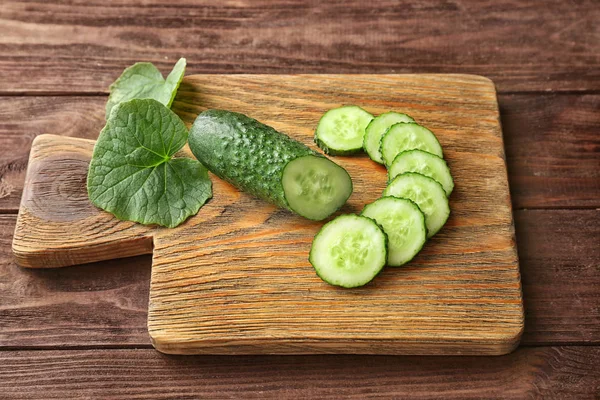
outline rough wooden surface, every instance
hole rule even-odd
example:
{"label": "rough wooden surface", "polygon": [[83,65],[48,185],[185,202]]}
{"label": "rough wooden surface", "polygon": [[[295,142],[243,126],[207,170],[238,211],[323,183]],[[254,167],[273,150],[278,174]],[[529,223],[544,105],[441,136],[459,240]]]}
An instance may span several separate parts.
{"label": "rough wooden surface", "polygon": [[153,228],[128,221],[118,221],[113,215],[98,209],[89,201],[86,186],[87,172],[94,141],[83,139],[70,139],[62,136],[42,135],[33,140],[19,214],[13,240],[13,252],[16,262],[23,267],[46,268],[74,265],[152,253],[152,234]]}
{"label": "rough wooden surface", "polygon": [[85,2],[77,1],[28,1],[4,0],[0,9],[0,72],[2,79],[1,93],[104,92],[123,68],[141,60],[155,62],[163,71],[171,67],[179,56],[185,56],[190,61],[188,73],[400,73],[413,72],[474,73],[488,76],[497,82],[501,91],[600,90],[600,43],[597,22],[600,18],[600,10],[596,0],[527,2],[512,0],[381,1],[367,2],[362,0],[304,1],[300,0],[212,1],[179,0],[166,2],[158,0],[129,4],[119,0]]}
{"label": "rough wooden surface", "polygon": [[150,255],[59,269],[28,269],[17,266],[14,261],[11,249],[11,245],[16,219],[16,215],[0,215],[0,349],[29,347],[38,348],[57,348],[89,346],[101,347],[136,346],[151,346],[147,331],[147,314],[151,261]]}
{"label": "rough wooden surface", "polygon": [[[30,347],[38,348],[83,347],[151,346],[147,330],[147,310],[151,263],[151,256],[145,256],[65,268],[36,270],[20,268],[14,263],[11,250],[12,237],[16,220],[16,215],[0,216],[0,320],[0,349]],[[600,210],[521,210],[514,213],[526,311],[526,321],[522,344],[534,346],[564,344],[600,344],[600,293],[594,289],[600,285],[600,279],[598,246],[594,247],[600,224]],[[554,243],[567,243],[559,247]]]}
{"label": "rough wooden surface", "polygon": [[515,221],[521,265],[525,266],[522,270],[522,277],[527,323],[528,328],[524,336],[524,343],[537,345],[562,343],[566,344],[573,343],[600,344],[600,209],[593,210],[555,210],[548,212],[541,210],[522,211],[515,214]]}
{"label": "rough wooden surface", "polygon": [[199,357],[166,356],[152,350],[56,351],[18,351],[0,352],[0,391],[6,400],[29,399],[67,399],[96,398],[125,400],[130,399],[159,399],[188,400],[201,398],[254,399],[390,399],[563,399],[596,400],[600,391],[600,350],[596,347],[545,347],[541,348],[522,348],[509,355],[500,357],[403,357],[381,356],[266,356],[256,357],[205,356]]}
{"label": "rough wooden surface", "polygon": [[96,139],[104,124],[104,107],[107,97],[81,97],[73,96],[55,97],[0,97],[0,103],[2,107],[0,111],[0,213],[16,212],[20,203],[30,149],[33,141],[39,134],[53,134],[92,139]]}
{"label": "rough wooden surface", "polygon": [[507,95],[502,98],[501,109],[503,128],[513,203],[516,208],[532,208],[572,207],[600,208],[600,95],[567,95],[523,96]]}
{"label": "rough wooden surface", "polygon": [[[33,146],[13,246],[18,263],[33,267],[61,266],[150,252],[150,234],[155,238],[148,322],[150,334],[157,349],[171,353],[298,353],[330,352],[434,354],[500,354],[513,350],[523,329],[520,281],[497,105],[493,83],[477,76],[407,75],[217,76],[187,76],[173,109],[189,124],[203,108],[223,108],[245,112],[309,145],[318,119],[326,110],[344,104],[359,104],[377,115],[390,109],[405,111],[437,133],[457,186],[450,200],[453,213],[446,226],[407,268],[386,270],[374,283],[364,289],[340,290],[321,282],[306,259],[311,242],[322,223],[310,222],[245,194],[214,178],[214,198],[199,213],[177,229],[152,230],[127,222],[119,222],[88,204],[84,183],[93,142],[52,136],[39,136]],[[386,181],[385,170],[364,156],[335,159],[353,176],[355,191],[344,211],[356,212],[380,196]]]}

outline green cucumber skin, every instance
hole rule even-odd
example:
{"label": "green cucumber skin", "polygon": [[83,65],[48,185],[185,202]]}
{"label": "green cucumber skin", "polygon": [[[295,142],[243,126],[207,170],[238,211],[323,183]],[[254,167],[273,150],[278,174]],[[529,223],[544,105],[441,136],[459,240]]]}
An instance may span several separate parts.
{"label": "green cucumber skin", "polygon": [[[391,172],[392,168],[397,160],[401,158],[401,156],[422,152],[424,153],[428,153],[429,155],[438,159],[443,163],[448,171],[450,177],[451,187],[448,192],[446,192],[447,197],[449,198],[454,188],[454,181],[450,169],[446,160],[432,153],[429,153],[422,150],[415,149],[411,150],[408,150],[400,153],[395,157],[390,166],[388,170],[388,185],[397,175],[391,178]],[[415,172],[413,171],[404,171],[407,172]],[[419,173],[418,171],[414,173]],[[443,183],[437,182],[441,184]]]}
{"label": "green cucumber skin", "polygon": [[322,141],[316,137],[314,139],[314,143],[326,154],[332,156],[347,156],[356,154],[362,151],[362,147],[350,150],[340,151],[342,150],[337,150],[333,149],[328,146]]}
{"label": "green cucumber skin", "polygon": [[[425,245],[429,239],[428,240],[427,236],[425,240],[419,249],[415,252],[411,258],[406,260],[403,264],[397,265],[393,265],[388,263],[387,265],[393,268],[403,266],[411,261],[418,255]],[[425,219],[424,215],[416,203],[409,199],[403,198],[399,198],[409,202],[413,204],[421,213],[423,226],[427,235],[427,228],[425,224]],[[365,215],[363,215],[366,209],[374,203],[371,203],[364,206],[362,211],[360,215],[373,220],[377,224],[387,237],[387,234],[382,226],[378,224],[376,220]],[[397,197],[391,196],[387,196],[383,195],[378,199],[393,198]],[[389,238],[388,240],[386,248],[389,256]]]}
{"label": "green cucumber skin", "polygon": [[[435,134],[428,128],[415,122],[400,122],[389,127],[382,137],[381,136],[379,147],[380,145],[380,151],[382,155],[382,159],[383,157],[383,150],[382,152],[383,143],[384,139],[387,134],[395,125],[402,124],[413,124],[424,128],[432,133],[442,152],[440,155],[436,154],[430,152],[430,153],[439,157],[440,158],[444,159],[443,150],[443,149],[439,140]],[[384,160],[383,166],[384,165],[388,168],[390,167],[393,162],[393,159],[390,163],[390,165],[387,165]],[[410,151],[415,149],[410,149],[408,150],[404,150],[403,152],[405,151]],[[394,158],[394,160],[398,155],[402,153],[397,154]],[[423,150],[421,151],[425,151],[427,150]]]}
{"label": "green cucumber skin", "polygon": [[[336,287],[347,289],[353,289],[360,288],[365,286],[372,282],[384,270],[386,265],[384,264],[380,270],[373,277],[370,281],[364,284],[359,286],[353,285],[346,285],[336,284],[331,282],[327,278],[320,274],[318,269],[314,267],[313,261],[309,257],[309,261],[313,267],[315,273],[321,280],[329,285]],[[387,235],[386,238],[386,245],[385,250],[387,255],[388,248],[387,241]]]}
{"label": "green cucumber skin", "polygon": [[[365,135],[363,139],[363,149],[369,156],[372,160],[381,165],[385,165],[383,160],[380,161],[376,159],[371,150],[368,149],[368,143],[367,143],[371,126],[380,118],[383,118],[391,114],[402,115],[408,118],[413,122],[415,122],[414,118],[409,115],[404,113],[400,113],[392,111],[388,111],[388,112],[381,114],[378,116],[373,118],[365,130]],[[381,140],[383,136],[386,132],[384,132],[379,139],[378,144],[377,152],[379,152],[380,157],[381,155],[379,149],[381,146]]]}
{"label": "green cucumber skin", "polygon": [[[381,197],[390,197],[388,196],[397,197],[387,193],[388,189],[395,181],[400,179],[405,176],[418,175],[429,180],[439,186],[441,189],[445,199],[448,201],[448,211],[449,211],[444,220],[443,223],[438,230],[434,232],[430,232],[426,225],[427,233],[427,240],[428,240],[440,231],[444,226],[447,222],[450,216],[451,212],[449,205],[449,200],[441,184],[432,178],[418,173],[412,172],[405,172],[398,175],[390,182],[388,184]],[[415,202],[409,199],[402,197],[398,197],[404,199],[409,200],[416,204]],[[420,210],[420,208],[417,203],[417,206]],[[426,214],[421,210],[424,215]]]}
{"label": "green cucumber skin", "polygon": [[289,161],[308,155],[322,156],[303,144],[254,119],[242,114],[223,110],[207,110],[198,115],[190,131],[189,138],[189,146],[195,157],[212,172],[220,178],[227,181],[242,190],[262,199],[272,202],[278,206],[292,211],[285,198],[282,182],[283,170]]}
{"label": "green cucumber skin", "polygon": [[[354,105],[346,105],[337,108],[331,109],[324,113],[320,119],[317,125],[317,130],[315,130],[314,142],[326,155],[337,156],[349,156],[354,155],[363,151],[363,147],[362,144],[358,147],[352,149],[344,150],[337,150],[330,147],[326,143],[319,139],[317,134],[319,125],[323,119],[327,118],[330,111],[336,110],[342,107],[355,107],[374,117],[372,114],[365,110],[361,107]],[[363,140],[364,142],[364,135]]]}
{"label": "green cucumber skin", "polygon": [[[320,269],[314,259],[315,255],[312,246],[309,255],[309,261],[315,271],[316,275],[323,281],[330,285],[348,289],[355,288],[359,288],[364,286],[373,281],[385,268],[385,263],[370,280],[362,285],[357,286],[355,285],[343,285],[334,283],[330,281],[324,276],[320,273]],[[345,214],[338,217],[352,216],[364,218],[370,220],[373,224],[377,226],[383,235],[384,241],[384,246],[385,258],[387,261],[387,256],[389,249],[389,244],[387,235],[381,226],[373,219],[365,216],[353,214]],[[336,220],[337,219],[333,219],[322,226],[313,239],[313,243],[326,227],[332,224],[335,224]]]}

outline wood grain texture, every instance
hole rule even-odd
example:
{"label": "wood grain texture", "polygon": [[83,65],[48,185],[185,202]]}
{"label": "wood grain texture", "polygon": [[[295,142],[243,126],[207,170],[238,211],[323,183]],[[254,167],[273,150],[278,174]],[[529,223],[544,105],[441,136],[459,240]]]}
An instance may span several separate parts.
{"label": "wood grain texture", "polygon": [[[170,353],[309,353],[320,352],[450,354],[502,354],[515,348],[523,328],[521,291],[509,194],[494,86],[489,80],[474,76],[410,75],[188,76],[181,87],[173,109],[189,124],[202,109],[223,107],[248,114],[310,145],[315,125],[324,111],[342,104],[359,104],[376,114],[392,109],[406,111],[438,134],[457,185],[450,201],[453,213],[446,226],[406,269],[388,269],[366,288],[345,291],[327,285],[318,278],[306,260],[310,244],[321,223],[308,221],[247,195],[214,178],[214,198],[199,213],[178,228],[152,230],[127,222],[118,222],[86,203],[84,178],[87,165],[83,160],[91,154],[92,142],[44,135],[34,142],[13,248],[20,264],[33,267],[59,266],[149,252],[148,237],[155,237],[148,321],[149,331],[156,349]],[[385,170],[364,156],[335,159],[353,176],[355,191],[344,211],[357,212],[380,195],[386,180]]]}
{"label": "wood grain texture", "polygon": [[594,210],[557,210],[550,212],[535,210],[516,213],[515,218],[520,260],[522,267],[522,276],[527,326],[523,340],[525,344],[539,344],[571,343],[600,344],[600,209]]}
{"label": "wood grain texture", "polygon": [[74,97],[0,97],[0,103],[2,107],[0,111],[0,212],[15,212],[18,208],[20,202],[31,145],[36,136],[43,134],[54,134],[92,139],[96,139],[104,124],[104,108],[107,97]]}
{"label": "wood grain texture", "polygon": [[591,207],[600,208],[600,95],[564,95],[524,96],[506,95],[501,98],[500,105],[505,142],[507,160],[513,205],[517,208]]}
{"label": "wood grain texture", "polygon": [[[149,0],[132,5],[121,0],[93,1],[4,0],[0,2],[0,92],[18,96],[0,99],[0,213],[17,213],[33,134],[53,133],[94,139],[102,126],[104,97],[70,97],[79,93],[105,92],[107,85],[130,63],[150,59],[166,72],[180,55],[188,57],[188,72],[447,72],[474,72],[493,77],[501,91],[536,91],[522,95],[499,96],[513,206],[519,208],[590,208],[586,210],[525,210],[514,213],[527,312],[523,343],[598,344],[599,279],[596,237],[598,212],[597,153],[599,97],[566,94],[554,97],[539,90],[599,91],[599,47],[598,3],[593,0],[570,2],[465,1],[376,2],[224,1],[218,2]],[[16,215],[0,215],[0,349],[0,399],[133,398],[171,399],[214,398],[492,398],[599,399],[598,347],[526,348],[508,356],[495,358],[322,356],[300,357],[165,357],[152,351],[5,351],[13,347],[148,346],[146,319],[150,255],[61,269],[20,269],[13,263],[10,248]],[[29,97],[33,92],[43,96],[55,93],[62,97]]]}
{"label": "wood grain texture", "polygon": [[181,56],[188,57],[190,73],[404,73],[408,72],[471,73],[489,76],[497,83],[501,91],[600,90],[600,34],[597,23],[600,18],[600,11],[595,0],[568,2],[556,0],[542,2],[445,0],[405,1],[362,1],[242,0],[212,1],[178,0],[167,2],[155,0],[132,4],[120,0],[88,1],[3,0],[0,10],[0,92],[5,93],[103,92],[125,67],[139,61],[151,61],[165,72]]}
{"label": "wood grain texture", "polygon": [[128,221],[117,221],[112,214],[97,209],[89,200],[86,188],[87,171],[94,142],[86,139],[70,139],[62,136],[42,135],[33,140],[19,214],[13,240],[13,253],[18,264],[25,267],[42,268],[72,265],[152,253],[152,228]]}
{"label": "wood grain texture", "polygon": [[0,391],[6,400],[31,399],[159,399],[188,400],[201,398],[220,399],[456,399],[564,399],[595,400],[600,393],[600,349],[596,347],[551,347],[547,348],[522,348],[505,357],[405,357],[383,356],[252,356],[242,357],[214,356],[194,357],[166,356],[151,350],[61,351],[0,351]]}
{"label": "wood grain texture", "polygon": [[[151,258],[147,256],[116,260],[66,268],[36,270],[19,268],[13,261],[11,245],[17,215],[0,215],[0,325],[0,349],[85,347],[150,346],[150,339],[147,332],[147,311]],[[597,243],[600,210],[522,210],[514,212],[526,313],[524,335],[521,343],[527,345],[600,344],[600,294],[595,288],[600,286],[600,258]]]}
{"label": "wood grain texture", "polygon": [[136,257],[58,269],[29,269],[17,267],[13,259],[11,245],[16,219],[16,215],[0,215],[0,348],[50,348],[85,347],[150,346],[150,341],[147,330],[147,311],[151,261],[151,256]]}

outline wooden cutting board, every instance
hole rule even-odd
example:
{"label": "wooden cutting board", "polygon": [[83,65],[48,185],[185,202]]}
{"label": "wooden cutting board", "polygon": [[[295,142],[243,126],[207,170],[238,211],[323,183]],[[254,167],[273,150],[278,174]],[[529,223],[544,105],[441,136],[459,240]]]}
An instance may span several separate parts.
{"label": "wooden cutting board", "polygon": [[[408,113],[437,134],[456,183],[450,199],[452,214],[443,230],[430,240],[418,256],[405,267],[385,269],[369,286],[349,290],[332,287],[319,279],[307,259],[313,237],[324,223],[312,222],[250,196],[213,176],[214,198],[193,217],[176,229],[155,228],[118,220],[90,204],[84,186],[94,141],[49,135],[38,136],[33,144],[13,245],[16,262],[27,268],[59,267],[153,252],[148,327],[154,346],[162,352],[182,354],[313,353],[442,354],[504,354],[517,347],[523,328],[523,305],[509,191],[497,100],[493,82],[483,77],[464,75],[199,75],[186,77],[172,107],[189,126],[205,108],[220,108],[245,113],[313,147],[312,135],[322,113],[344,104],[358,104],[375,115],[391,110]],[[386,185],[386,170],[364,155],[334,158],[352,175],[354,192],[342,213],[359,213],[364,205],[377,199]]]}

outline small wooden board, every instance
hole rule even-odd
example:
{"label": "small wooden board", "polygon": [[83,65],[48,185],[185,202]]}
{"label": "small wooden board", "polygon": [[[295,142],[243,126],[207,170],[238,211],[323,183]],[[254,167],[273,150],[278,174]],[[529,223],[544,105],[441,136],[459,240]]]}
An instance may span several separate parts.
{"label": "small wooden board", "polygon": [[[94,141],[47,135],[39,136],[33,144],[13,245],[17,262],[26,267],[58,267],[153,252],[148,327],[154,346],[162,352],[182,354],[287,353],[476,354],[504,354],[517,347],[523,328],[523,305],[509,191],[496,95],[493,83],[484,77],[461,75],[198,75],[185,78],[172,108],[189,124],[205,108],[220,108],[245,113],[313,147],[312,136],[320,116],[329,109],[345,104],[357,104],[376,115],[391,110],[408,113],[437,134],[457,185],[450,198],[452,214],[445,227],[429,241],[419,255],[406,267],[385,269],[369,286],[350,290],[333,287],[319,280],[307,259],[311,241],[323,223],[309,221],[246,194],[213,176],[214,197],[198,214],[176,229],[148,227],[119,220],[89,204],[84,183]],[[334,160],[350,171],[355,191],[342,211],[359,213],[365,205],[379,197],[386,184],[386,170],[363,155],[338,158]]]}

